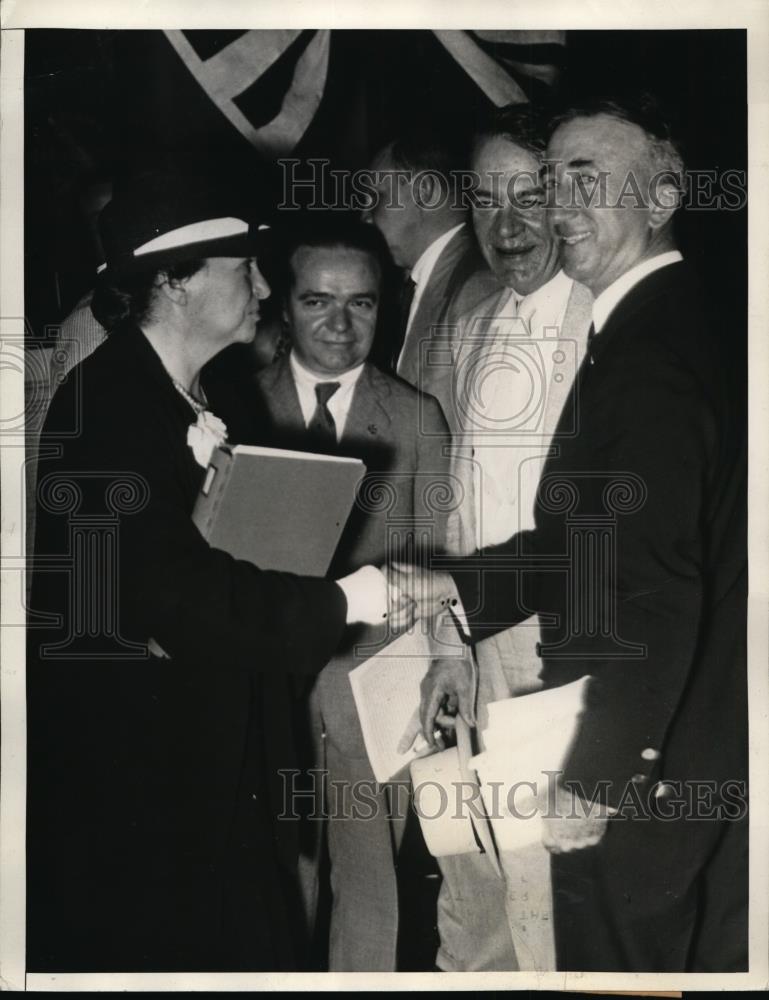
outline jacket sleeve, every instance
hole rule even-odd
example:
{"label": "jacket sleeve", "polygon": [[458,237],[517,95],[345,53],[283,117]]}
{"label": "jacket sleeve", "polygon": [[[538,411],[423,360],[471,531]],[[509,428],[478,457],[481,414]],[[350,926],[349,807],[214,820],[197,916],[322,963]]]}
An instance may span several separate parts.
{"label": "jacket sleeve", "polygon": [[[132,411],[102,396],[89,402],[81,434],[63,444],[63,456],[41,464],[40,481],[48,474],[71,479],[83,496],[79,513],[89,510],[98,520],[124,491],[116,519],[115,569],[105,566],[94,569],[85,552],[75,552],[75,574],[87,592],[114,587],[119,632],[133,641],[155,640],[172,658],[216,663],[224,669],[306,672],[319,671],[335,650],[345,625],[346,603],[342,590],[333,582],[265,571],[208,545],[190,518],[190,466],[186,441],[176,440],[178,429],[158,407],[154,412],[150,401]],[[68,516],[50,510],[44,514],[41,542],[51,552],[67,548]],[[53,404],[47,427],[49,438],[56,437],[59,412],[68,409],[64,395]],[[127,480],[132,484],[128,490],[118,484]]]}
{"label": "jacket sleeve", "polygon": [[413,508],[417,525],[421,519],[431,526],[432,535],[431,550],[435,553],[443,552],[446,544],[446,525],[453,495],[451,489],[448,476],[450,434],[446,420],[437,399],[423,393],[417,402],[420,409],[416,430],[416,457],[415,466]]}
{"label": "jacket sleeve", "polygon": [[[703,626],[708,496],[719,459],[719,407],[690,368],[662,345],[645,343],[624,351],[622,363],[596,371],[591,403],[593,415],[577,468],[559,473],[561,480],[574,474],[581,515],[605,515],[609,502],[616,530],[606,559],[597,561],[592,576],[575,581],[576,562],[569,565],[562,591],[556,588],[557,575],[544,565],[549,558],[563,559],[566,549],[543,552],[542,513],[538,512],[537,531],[518,534],[504,544],[454,563],[453,572],[475,640],[525,619],[530,609],[561,614],[561,635],[568,632],[570,615],[588,612],[591,601],[602,608],[599,634],[588,636],[582,648],[560,658],[543,646],[544,678],[550,687],[590,674],[586,705],[578,732],[564,766],[564,780],[576,782],[585,797],[601,796],[616,806],[649,781],[684,692],[698,666],[698,641]],[[563,522],[557,531],[548,530],[548,541],[567,538]],[[578,584],[573,590],[575,605],[565,596],[571,583]],[[607,484],[611,481],[621,483],[612,496]]]}

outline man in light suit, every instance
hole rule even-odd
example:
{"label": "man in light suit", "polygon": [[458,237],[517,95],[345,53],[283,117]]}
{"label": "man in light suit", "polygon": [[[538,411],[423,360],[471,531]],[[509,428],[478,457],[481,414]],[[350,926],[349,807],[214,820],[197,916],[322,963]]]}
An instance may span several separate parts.
{"label": "man in light suit", "polygon": [[458,172],[464,164],[461,136],[426,125],[402,135],[383,148],[375,157],[371,168],[376,172],[377,201],[362,217],[375,224],[383,234],[396,264],[405,270],[398,320],[385,347],[390,370],[422,391],[435,395],[446,411],[450,400],[442,398],[443,382],[433,384],[430,370],[419,363],[428,342],[455,326],[458,318],[498,288],[498,283],[479,251],[457,183]]}
{"label": "man in light suit", "polygon": [[[586,706],[543,823],[552,858],[558,967],[567,970],[653,972],[744,971],[748,964],[746,603],[747,591],[745,436],[743,405],[729,374],[734,359],[709,329],[704,297],[674,244],[673,219],[682,192],[683,164],[667,127],[649,101],[599,101],[571,111],[559,120],[548,145],[548,189],[564,270],[595,294],[591,342],[569,398],[580,402],[577,432],[568,434],[566,405],[556,430],[561,446],[544,465],[533,528],[442,575],[416,582],[433,596],[420,602],[419,613],[430,614],[454,593],[464,605],[474,639],[529,617],[531,608],[553,617],[542,631],[542,678],[549,689],[590,676]],[[466,703],[469,679],[441,664],[425,686]],[[584,548],[591,530],[612,539],[610,547]],[[477,568],[488,556],[494,561],[494,585],[481,589],[490,576]],[[570,559],[564,572],[551,571],[565,553]],[[426,711],[422,723],[430,732],[432,711]],[[592,808],[574,808],[579,797]],[[581,543],[566,550],[567,538]]]}
{"label": "man in light suit", "polygon": [[[463,555],[503,541],[532,526],[535,496],[544,460],[555,443],[552,436],[586,346],[593,296],[561,271],[556,242],[547,226],[539,170],[546,143],[546,122],[527,104],[495,112],[476,136],[471,163],[477,185],[472,220],[479,247],[502,287],[460,319],[455,336],[448,338],[448,350],[432,352],[436,367],[430,377],[450,403],[446,415],[453,432],[452,473],[463,485],[464,501],[449,521],[447,549]],[[516,954],[516,940],[536,966],[553,962],[552,947],[532,935],[525,939],[515,893],[520,887],[519,866],[512,857],[503,858],[504,881],[499,879],[481,854],[443,857],[440,862],[444,880],[439,900],[438,927],[441,941],[437,965],[447,971],[513,970],[533,967]],[[474,646],[478,669],[478,732],[486,727],[488,702],[532,692],[542,686],[538,654],[539,620],[535,614],[529,621],[483,639]]]}
{"label": "man in light suit", "polygon": [[[374,337],[386,249],[378,230],[365,224],[313,219],[312,229],[291,240],[285,316],[292,340],[292,352],[257,375],[257,387],[269,428],[268,443],[279,446],[361,458],[368,470],[335,556],[332,572],[339,566],[382,565],[391,554],[443,546],[446,525],[437,490],[446,485],[448,429],[437,402],[366,362]],[[386,628],[348,629],[341,649],[321,673],[309,699],[315,737],[316,766],[327,769],[328,844],[331,867],[332,903],[329,964],[331,971],[395,971],[398,913],[395,860],[404,829],[409,800],[391,801],[397,788],[377,786],[369,763],[349,681],[349,672],[386,642]],[[370,818],[349,817],[350,792],[357,781],[367,783],[375,814]],[[317,874],[310,863],[304,885],[311,921],[317,889]],[[342,786],[348,791],[347,808],[339,810]]]}

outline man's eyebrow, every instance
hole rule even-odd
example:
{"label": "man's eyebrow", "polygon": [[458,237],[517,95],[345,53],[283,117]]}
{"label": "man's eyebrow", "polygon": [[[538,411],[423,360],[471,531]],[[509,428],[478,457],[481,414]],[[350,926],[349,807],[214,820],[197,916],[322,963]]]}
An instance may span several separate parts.
{"label": "man's eyebrow", "polygon": [[[317,291],[310,289],[306,289],[298,294],[299,299],[310,298],[318,298],[329,299],[335,297],[333,293],[325,291]],[[377,299],[378,295],[378,291],[361,291],[350,295],[349,298],[368,298]]]}
{"label": "man's eyebrow", "polygon": [[568,161],[567,166],[572,167],[594,166],[595,162],[589,158],[576,158]]}

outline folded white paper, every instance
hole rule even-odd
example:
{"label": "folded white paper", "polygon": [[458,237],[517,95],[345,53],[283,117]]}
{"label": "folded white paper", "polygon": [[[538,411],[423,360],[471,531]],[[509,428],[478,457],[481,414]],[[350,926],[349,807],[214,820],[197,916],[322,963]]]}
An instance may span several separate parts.
{"label": "folded white paper", "polygon": [[378,653],[353,670],[349,677],[369,760],[377,782],[387,782],[418,756],[418,750],[413,747],[406,753],[398,753],[397,746],[420,703],[420,683],[428,669],[433,655],[431,637],[423,632],[423,623],[418,623],[413,629],[399,637]]}
{"label": "folded white paper", "polygon": [[561,770],[577,731],[589,677],[584,677],[570,684],[488,704],[489,724],[483,733],[485,750],[471,759],[470,764],[477,772],[486,809],[490,819],[497,847],[501,850],[518,850],[538,842],[542,835],[542,820],[533,800],[536,794],[546,794],[554,777],[552,773]]}

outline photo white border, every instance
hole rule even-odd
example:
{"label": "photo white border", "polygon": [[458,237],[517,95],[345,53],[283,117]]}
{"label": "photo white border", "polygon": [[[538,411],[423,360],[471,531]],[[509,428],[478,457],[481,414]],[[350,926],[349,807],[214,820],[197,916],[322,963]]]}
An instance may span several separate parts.
{"label": "photo white border", "polygon": [[[741,28],[748,29],[749,179],[749,316],[750,468],[749,548],[750,556],[749,643],[751,798],[750,972],[745,974],[483,973],[120,975],[26,975],[24,968],[24,910],[23,887],[25,750],[23,629],[0,629],[2,716],[2,783],[0,787],[0,990],[202,990],[235,991],[256,989],[375,990],[475,989],[656,990],[769,989],[769,627],[769,360],[769,203],[769,6],[762,0],[684,0],[673,5],[665,0],[594,0],[577,11],[573,0],[455,0],[450,7],[442,0],[392,0],[366,12],[358,0],[230,0],[225,7],[194,6],[179,0],[152,0],[151,6],[131,0],[3,0],[0,112],[0,262],[0,339],[24,337],[23,213],[23,32],[17,29],[40,27],[83,28],[398,28],[630,29]],[[2,447],[2,619],[23,614],[16,557],[24,554],[23,448]],[[0,370],[0,423],[24,410],[22,372]]]}

